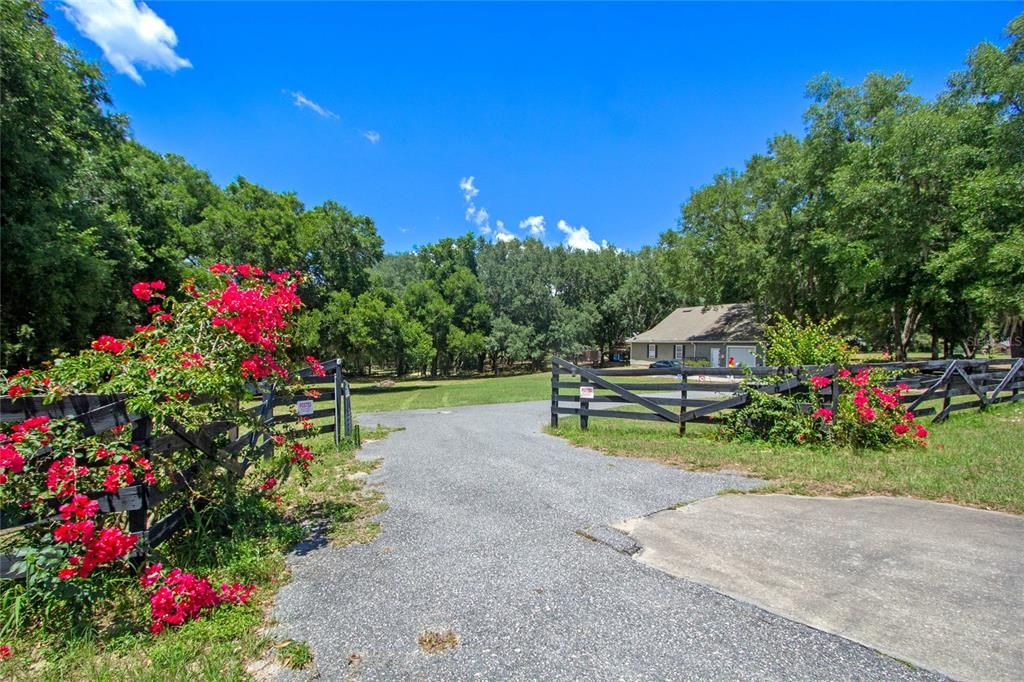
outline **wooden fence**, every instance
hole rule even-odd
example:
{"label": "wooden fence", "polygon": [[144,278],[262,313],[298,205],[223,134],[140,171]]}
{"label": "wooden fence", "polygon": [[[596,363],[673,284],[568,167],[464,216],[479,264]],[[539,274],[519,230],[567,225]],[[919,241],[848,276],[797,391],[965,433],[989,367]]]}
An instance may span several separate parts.
{"label": "wooden fence", "polygon": [[[745,382],[746,387],[769,394],[807,391],[811,376],[835,376],[837,366],[811,367],[700,368],[684,366],[678,370],[640,368],[586,369],[557,357],[552,359],[551,398],[551,426],[557,427],[560,414],[579,416],[581,429],[587,429],[591,416],[677,423],[681,434],[688,423],[719,423],[722,411],[740,408],[749,401],[748,393],[740,390],[747,373],[754,380]],[[1024,359],[960,360],[851,365],[849,369],[854,372],[864,367],[876,367],[900,373],[890,384],[906,383],[911,389],[900,399],[918,416],[933,416],[932,422],[944,421],[953,410],[982,409],[993,404],[1024,399]],[[821,392],[835,405],[839,395],[834,383]],[[621,410],[634,405],[642,410]],[[956,400],[965,395],[969,400]]]}
{"label": "wooden fence", "polygon": [[[45,405],[40,397],[0,398],[0,422],[19,422],[34,416],[46,415],[53,419],[74,419],[80,424],[82,436],[99,435],[120,426],[131,428],[131,440],[148,459],[155,461],[186,449],[195,449],[204,456],[190,466],[176,471],[156,487],[140,482],[112,493],[97,491],[85,493],[89,498],[98,501],[100,514],[118,513],[126,515],[128,531],[139,538],[132,558],[139,559],[184,527],[196,512],[209,503],[204,497],[189,499],[172,510],[160,506],[173,495],[192,487],[201,472],[211,467],[221,467],[240,479],[254,462],[273,454],[274,442],[256,431],[240,434],[238,425],[225,421],[213,422],[195,430],[190,430],[172,420],[165,422],[166,433],[155,435],[153,420],[147,415],[131,414],[126,410],[126,396],[74,395]],[[290,433],[308,435],[333,432],[336,445],[340,443],[340,431],[350,436],[354,435],[347,380],[343,378],[340,360],[333,360],[323,364],[327,377],[316,377],[308,369],[298,373],[311,395],[298,394],[293,396],[277,395],[272,384],[256,397],[260,403],[247,410],[267,424],[298,424],[302,419],[319,420],[330,417],[330,423],[314,423],[312,428],[292,428]],[[8,519],[0,509],[0,533],[17,533],[19,528],[53,519]],[[15,570],[16,556],[0,554],[0,579],[19,578],[23,572]],[[47,457],[50,452],[40,451],[36,456]],[[50,505],[56,514],[57,501]],[[330,407],[316,407],[328,403]]]}

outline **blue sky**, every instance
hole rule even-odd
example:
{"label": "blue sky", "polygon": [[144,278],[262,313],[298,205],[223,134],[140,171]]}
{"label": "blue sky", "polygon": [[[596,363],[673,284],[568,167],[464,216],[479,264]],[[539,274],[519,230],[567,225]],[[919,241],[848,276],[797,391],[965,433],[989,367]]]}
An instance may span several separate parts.
{"label": "blue sky", "polygon": [[103,65],[117,110],[129,114],[136,139],[157,151],[179,153],[224,185],[239,174],[276,190],[295,191],[309,207],[329,198],[373,217],[391,252],[470,230],[523,236],[543,215],[544,241],[588,248],[605,241],[630,249],[652,243],[678,220],[680,204],[719,170],[740,165],[775,133],[801,132],[805,82],[825,70],[851,83],[872,71],[901,72],[913,78],[913,92],[930,98],[943,87],[947,73],[961,67],[968,50],[983,39],[1001,43],[1004,26],[1021,10],[1020,4],[696,4],[473,4],[197,3],[150,2],[148,10],[129,0],[70,0],[45,4],[60,37]]}

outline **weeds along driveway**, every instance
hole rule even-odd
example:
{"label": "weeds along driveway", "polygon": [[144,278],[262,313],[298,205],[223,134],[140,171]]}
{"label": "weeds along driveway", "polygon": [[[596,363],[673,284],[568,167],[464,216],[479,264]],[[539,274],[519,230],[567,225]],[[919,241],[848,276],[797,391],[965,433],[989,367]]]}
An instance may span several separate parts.
{"label": "weeds along driveway", "polygon": [[[651,568],[584,536],[604,536],[608,525],[729,489],[754,487],[759,482],[737,476],[693,473],[637,459],[620,459],[577,448],[541,432],[549,402],[362,415],[360,423],[405,428],[365,448],[362,457],[384,459],[369,481],[381,484],[390,508],[380,518],[383,533],[371,544],[297,552],[291,561],[293,580],[281,590],[275,611],[283,636],[310,642],[322,678],[465,680],[474,679],[570,680],[575,679],[919,679],[931,676],[859,645],[785,619]],[[438,653],[423,653],[416,643],[422,632],[450,630],[458,636],[458,645]]]}

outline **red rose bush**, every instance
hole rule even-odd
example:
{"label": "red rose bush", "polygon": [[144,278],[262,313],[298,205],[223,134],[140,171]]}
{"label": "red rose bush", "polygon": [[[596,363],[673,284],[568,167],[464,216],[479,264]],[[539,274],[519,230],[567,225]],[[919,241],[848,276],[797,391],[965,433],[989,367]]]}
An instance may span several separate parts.
{"label": "red rose bush", "polygon": [[[833,376],[820,375],[811,377],[806,389],[787,394],[769,394],[758,390],[754,376],[747,380],[748,404],[725,417],[720,433],[723,437],[733,440],[772,442],[781,445],[806,444],[861,448],[922,447],[926,445],[928,433],[912,412],[905,410],[903,399],[910,387],[905,384],[890,386],[895,380],[893,373],[880,369],[862,368],[854,374],[844,367]],[[839,390],[838,399],[833,403],[832,399],[834,390]]]}

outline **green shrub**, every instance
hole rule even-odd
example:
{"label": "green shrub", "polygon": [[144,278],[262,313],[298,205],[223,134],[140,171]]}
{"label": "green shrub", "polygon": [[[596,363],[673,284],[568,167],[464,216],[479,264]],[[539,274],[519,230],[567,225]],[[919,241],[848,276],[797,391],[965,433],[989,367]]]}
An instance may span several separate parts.
{"label": "green shrub", "polygon": [[805,441],[812,424],[808,416],[800,411],[798,399],[790,395],[761,393],[753,387],[745,389],[750,399],[746,405],[726,416],[718,433],[723,439],[745,442],[764,442],[777,445],[789,445]]}
{"label": "green shrub", "polygon": [[[855,374],[844,368],[833,377],[817,376],[811,378],[809,387],[802,387],[788,394],[767,394],[757,390],[752,378],[746,380],[745,390],[750,398],[748,403],[725,418],[719,431],[722,438],[747,442],[764,442],[775,445],[811,444],[869,449],[896,447],[925,446],[928,432],[902,404],[901,398],[910,387],[904,384],[886,388],[894,374],[880,369],[863,368]],[[840,390],[838,399],[833,406],[830,393],[837,385]]]}
{"label": "green shrub", "polygon": [[833,332],[839,318],[835,318],[818,323],[790,320],[781,315],[777,315],[774,321],[765,328],[764,363],[769,366],[827,365],[834,364],[841,366],[848,364],[851,360],[853,351],[844,340]]}

